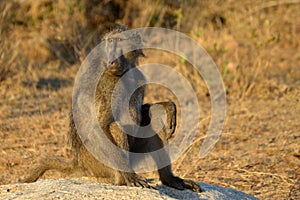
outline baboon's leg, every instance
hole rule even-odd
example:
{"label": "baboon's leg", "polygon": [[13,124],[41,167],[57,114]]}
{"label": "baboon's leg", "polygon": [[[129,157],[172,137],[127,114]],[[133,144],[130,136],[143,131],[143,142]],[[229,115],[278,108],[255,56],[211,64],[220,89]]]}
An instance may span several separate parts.
{"label": "baboon's leg", "polygon": [[[159,133],[149,138],[135,138],[134,143],[130,149],[132,152],[139,153],[143,153],[152,152],[163,148],[164,144],[166,144],[168,135],[165,131],[169,129],[162,129]],[[162,183],[171,187],[181,190],[185,189],[189,189],[197,192],[201,192],[200,186],[195,182],[191,180],[182,179],[176,176],[172,172],[171,165],[165,167],[158,170],[159,176]],[[176,127],[176,122],[172,121],[177,119],[170,114],[176,115],[176,108],[170,109],[176,104],[168,102],[159,103],[170,110],[166,109],[167,115],[167,122],[166,126],[170,125],[171,121]],[[160,163],[167,161],[170,163],[170,158],[166,151],[160,151],[160,153],[153,154],[153,157],[158,167]],[[149,104],[145,104],[143,111],[142,120],[141,124],[145,126],[150,123],[150,114],[148,113],[153,105]],[[174,129],[172,133],[173,135]]]}
{"label": "baboon's leg", "polygon": [[[121,130],[116,122],[112,122],[109,127],[109,131],[111,135],[111,139],[112,139],[114,144],[122,149],[127,150],[127,152],[129,148],[128,144],[127,135],[121,131]],[[110,169],[113,176],[113,180],[116,185],[125,185],[127,184],[125,179],[122,175],[122,173],[116,170]]]}
{"label": "baboon's leg", "polygon": [[[180,190],[187,189],[193,190],[193,191],[197,192],[201,192],[201,189],[199,185],[195,182],[191,180],[181,179],[182,178],[175,176],[172,172],[171,165],[164,167],[160,169],[158,169],[159,177],[163,184]],[[133,147],[131,148],[131,152],[140,153],[146,153],[155,151],[163,148],[163,143],[159,136],[155,135],[149,138],[135,138],[135,141]],[[159,166],[159,164],[168,160],[170,164],[170,160],[169,156],[166,151],[160,151],[160,153],[153,154],[153,158],[158,166]]]}
{"label": "baboon's leg", "polygon": [[167,131],[158,133],[158,134],[162,134],[164,135],[159,135],[163,142],[163,144],[166,144],[168,139],[170,139],[173,135],[175,131],[176,127],[176,107],[175,103],[171,101],[166,101],[168,102],[162,102],[151,104],[150,103],[142,105],[142,117],[141,126],[145,126],[151,123],[150,108],[154,106],[159,105],[163,106],[166,112],[167,117],[165,127],[163,128]]}
{"label": "baboon's leg", "polygon": [[[138,186],[140,187],[153,188],[148,184],[146,179],[136,174],[132,171],[132,173],[128,172],[118,171],[116,170],[110,169],[113,170],[114,176],[114,180],[115,184],[119,185]],[[127,134],[126,134],[121,130],[116,122],[112,122],[109,127],[112,138],[114,141],[115,145],[116,145],[122,149],[129,151],[129,143]],[[129,161],[128,159],[128,163],[129,165]]]}
{"label": "baboon's leg", "polygon": [[76,162],[71,160],[71,161],[64,159],[43,159],[41,163],[32,171],[30,176],[21,181],[22,182],[27,182],[25,183],[34,182],[38,179],[48,170],[57,170],[66,173],[70,173],[74,172],[77,167]]}
{"label": "baboon's leg", "polygon": [[127,135],[124,133],[123,132],[118,125],[117,122],[112,122],[109,126],[109,131],[114,144],[122,149],[127,150],[127,152],[129,148],[128,143]]}

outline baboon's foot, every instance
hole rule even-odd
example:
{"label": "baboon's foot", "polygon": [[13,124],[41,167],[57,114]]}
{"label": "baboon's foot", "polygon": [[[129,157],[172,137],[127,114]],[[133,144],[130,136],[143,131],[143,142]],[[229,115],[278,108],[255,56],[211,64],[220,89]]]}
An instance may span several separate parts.
{"label": "baboon's foot", "polygon": [[149,185],[146,178],[145,178],[134,173],[125,173],[124,176],[126,183],[129,186],[134,186],[139,187],[146,188],[157,189],[154,187]]}
{"label": "baboon's foot", "polygon": [[163,184],[176,189],[181,190],[188,189],[193,191],[196,192],[200,193],[201,192],[201,188],[200,185],[193,181],[192,180],[184,179],[179,178],[179,177],[174,176],[172,177],[168,177],[168,179],[162,180],[161,180]]}
{"label": "baboon's foot", "polygon": [[189,189],[195,192],[200,193],[202,191],[200,185],[194,181],[186,179],[183,179],[183,182],[186,189]]}

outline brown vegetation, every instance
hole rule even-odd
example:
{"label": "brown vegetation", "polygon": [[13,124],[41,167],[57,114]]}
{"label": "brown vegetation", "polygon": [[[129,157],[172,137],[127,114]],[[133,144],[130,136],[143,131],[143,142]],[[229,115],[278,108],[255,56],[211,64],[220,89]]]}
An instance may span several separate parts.
{"label": "brown vegetation", "polygon": [[[203,119],[199,137],[184,156],[174,163],[175,173],[183,177],[238,189],[264,199],[299,199],[300,159],[300,124],[299,120],[300,106],[300,17],[299,13],[300,2],[296,0],[276,1],[204,1],[200,3],[196,1],[140,1],[136,0],[126,1],[96,1],[30,0],[24,1],[10,0],[0,2],[0,96],[0,138],[2,146],[0,148],[0,183],[4,184],[16,182],[28,173],[29,168],[45,155],[69,157],[65,139],[68,128],[68,115],[71,105],[72,83],[81,62],[87,54],[99,41],[103,33],[116,23],[123,23],[132,28],[147,26],[159,26],[182,31],[198,41],[212,56],[219,68],[227,91],[228,106],[227,119],[222,137],[212,152],[203,159],[198,159],[204,131],[208,127],[209,117],[210,99],[204,83],[191,70],[188,64],[170,54],[150,51],[144,52],[148,57],[142,60],[143,63],[159,61],[174,67],[191,80],[199,96]],[[165,100],[161,92],[156,95],[147,95],[148,100]],[[44,177],[60,177],[65,175],[55,172],[48,172]]]}

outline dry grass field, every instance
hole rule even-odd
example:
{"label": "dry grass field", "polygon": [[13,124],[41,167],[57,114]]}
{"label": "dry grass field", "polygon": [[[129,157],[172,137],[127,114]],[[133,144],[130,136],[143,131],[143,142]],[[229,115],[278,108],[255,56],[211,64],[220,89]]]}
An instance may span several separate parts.
{"label": "dry grass field", "polygon": [[[198,157],[204,133],[207,128],[210,117],[210,100],[208,91],[204,83],[188,64],[169,54],[163,56],[159,53],[150,51],[146,52],[147,58],[142,59],[141,63],[154,62],[164,62],[188,77],[198,94],[202,119],[198,137],[182,158],[174,162],[174,171],[178,175],[204,182],[234,188],[253,195],[261,199],[300,199],[300,11],[300,0],[264,1],[242,1],[224,0],[200,1],[192,0],[188,1],[112,0],[99,1],[87,0],[1,0],[0,6],[0,184],[16,183],[28,173],[31,167],[44,157],[49,156],[68,157],[68,147],[66,143],[66,134],[68,130],[68,117],[71,107],[73,82],[81,62],[92,48],[99,43],[102,34],[117,23],[125,24],[130,28],[153,26],[163,27],[181,31],[199,42],[215,60],[223,79],[227,95],[227,117],[221,138],[209,155],[202,159]],[[147,100],[165,99],[163,95],[150,88]],[[53,171],[45,173],[44,178],[57,178],[66,175]]]}

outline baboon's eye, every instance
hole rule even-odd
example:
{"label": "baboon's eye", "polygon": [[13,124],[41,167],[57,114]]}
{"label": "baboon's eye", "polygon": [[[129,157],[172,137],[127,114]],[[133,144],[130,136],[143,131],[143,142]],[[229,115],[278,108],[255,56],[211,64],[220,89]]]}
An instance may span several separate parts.
{"label": "baboon's eye", "polygon": [[111,38],[108,39],[109,42],[113,42],[113,39]]}
{"label": "baboon's eye", "polygon": [[117,38],[117,41],[122,41],[122,39],[121,38]]}

